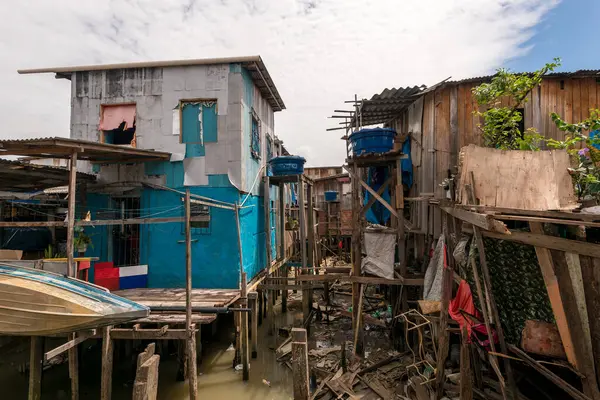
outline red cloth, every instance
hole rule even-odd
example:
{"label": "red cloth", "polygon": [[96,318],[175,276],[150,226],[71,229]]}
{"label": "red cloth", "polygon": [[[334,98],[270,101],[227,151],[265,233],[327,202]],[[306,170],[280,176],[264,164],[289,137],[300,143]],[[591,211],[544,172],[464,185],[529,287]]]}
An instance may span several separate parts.
{"label": "red cloth", "polygon": [[459,323],[461,329],[466,326],[469,339],[471,335],[471,327],[473,323],[471,320],[465,318],[461,312],[461,310],[481,320],[481,317],[479,312],[474,305],[472,294],[469,284],[464,280],[462,280],[459,285],[455,298],[450,301],[448,309],[449,314],[452,318],[454,320]]}

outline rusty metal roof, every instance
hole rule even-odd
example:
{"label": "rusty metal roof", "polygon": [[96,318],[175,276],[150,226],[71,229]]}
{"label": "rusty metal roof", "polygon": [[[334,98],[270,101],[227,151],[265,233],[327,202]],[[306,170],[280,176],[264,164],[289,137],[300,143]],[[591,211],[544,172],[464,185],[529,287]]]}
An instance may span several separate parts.
{"label": "rusty metal roof", "polygon": [[[69,170],[61,167],[47,166],[33,164],[10,160],[0,159],[0,190],[14,192],[35,192],[68,184],[69,180]],[[77,181],[86,181],[90,182],[96,179],[94,175],[77,172]]]}
{"label": "rusty metal roof", "polygon": [[9,155],[28,156],[40,156],[46,158],[70,158],[73,153],[77,152],[77,159],[100,163],[113,163],[124,162],[133,163],[145,161],[149,161],[170,160],[171,153],[140,149],[129,147],[68,138],[56,137],[46,138],[16,139],[0,140],[0,157]]}
{"label": "rusty metal roof", "polygon": [[144,68],[158,68],[184,66],[229,64],[240,64],[249,71],[254,83],[260,90],[262,95],[270,104],[274,111],[280,111],[286,108],[284,103],[261,57],[259,56],[243,56],[239,57],[231,57],[158,61],[122,63],[95,65],[91,65],[64,67],[38,68],[36,69],[21,69],[17,71],[20,74],[51,73],[55,73],[57,77],[70,79],[70,74],[74,72],[81,72],[105,70]]}

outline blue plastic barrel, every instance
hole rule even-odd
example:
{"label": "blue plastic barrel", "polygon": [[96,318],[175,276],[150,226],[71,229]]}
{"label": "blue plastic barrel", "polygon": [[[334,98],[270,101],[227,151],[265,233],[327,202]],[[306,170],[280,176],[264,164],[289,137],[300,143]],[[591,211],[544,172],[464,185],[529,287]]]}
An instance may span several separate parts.
{"label": "blue plastic barrel", "polygon": [[325,201],[331,202],[337,200],[338,192],[336,191],[325,191],[324,193],[325,197]]}
{"label": "blue plastic barrel", "polygon": [[281,156],[273,158],[269,162],[273,176],[296,175],[301,175],[304,171],[304,165],[306,161],[303,157],[299,156]]}
{"label": "blue plastic barrel", "polygon": [[349,138],[352,144],[353,154],[355,156],[359,156],[363,154],[376,153],[374,154],[382,153],[386,153],[392,150],[393,146],[394,137],[396,134],[396,130],[389,128],[373,128],[369,129],[363,129],[355,132],[350,135]]}

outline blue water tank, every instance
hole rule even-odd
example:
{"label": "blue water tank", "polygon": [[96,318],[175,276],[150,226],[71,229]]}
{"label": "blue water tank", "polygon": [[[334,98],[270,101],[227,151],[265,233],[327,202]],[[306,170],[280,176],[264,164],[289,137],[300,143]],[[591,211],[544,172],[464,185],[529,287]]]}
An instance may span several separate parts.
{"label": "blue water tank", "polygon": [[303,157],[299,156],[281,156],[273,158],[269,162],[273,176],[296,175],[301,175],[304,171],[304,165],[306,161]]}
{"label": "blue water tank", "polygon": [[374,154],[382,153],[386,153],[392,150],[393,146],[394,138],[396,131],[390,128],[372,128],[370,129],[363,129],[355,132],[350,135],[349,138],[352,144],[353,154],[355,156],[359,156],[363,154],[376,153]]}

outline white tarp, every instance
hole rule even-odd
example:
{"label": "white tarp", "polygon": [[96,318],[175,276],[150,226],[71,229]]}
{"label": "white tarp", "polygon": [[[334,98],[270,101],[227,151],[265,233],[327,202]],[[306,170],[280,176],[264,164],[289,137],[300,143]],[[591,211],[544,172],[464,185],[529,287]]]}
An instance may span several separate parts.
{"label": "white tarp", "polygon": [[395,233],[390,233],[377,229],[373,229],[367,228],[364,234],[364,253],[367,255],[362,259],[361,272],[370,274],[388,279],[394,279],[394,262],[396,239]]}
{"label": "white tarp", "polygon": [[426,300],[441,301],[441,296],[442,278],[443,278],[445,238],[442,233],[439,238],[432,257],[429,262],[429,264],[424,277],[424,287],[423,298]]}

